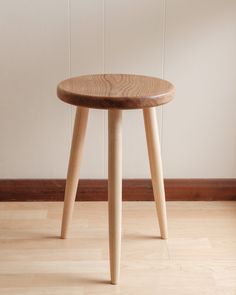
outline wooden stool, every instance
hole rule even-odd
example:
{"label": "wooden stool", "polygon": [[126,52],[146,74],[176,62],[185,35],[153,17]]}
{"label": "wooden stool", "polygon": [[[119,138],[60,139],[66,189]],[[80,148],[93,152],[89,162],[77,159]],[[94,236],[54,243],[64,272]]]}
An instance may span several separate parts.
{"label": "wooden stool", "polygon": [[174,88],[172,84],[164,80],[156,78],[144,76],[120,74],[105,74],[103,75],[90,75],[73,78],[63,81],[57,86],[57,94],[60,99],[67,103],[77,106],[69,164],[66,184],[64,206],[61,234],[61,238],[67,238],[69,226],[71,220],[77,189],[83,147],[88,116],[89,108],[104,109],[108,109],[108,149],[109,153],[108,178],[109,225],[109,239],[111,280],[112,284],[117,284],[119,280],[120,266],[121,238],[122,194],[122,131],[121,126],[123,109],[143,109],[144,120],[152,181],[157,213],[161,234],[161,238],[167,239],[167,223],[165,199],[162,165],[155,107],[167,103],[173,98],[174,92]]}

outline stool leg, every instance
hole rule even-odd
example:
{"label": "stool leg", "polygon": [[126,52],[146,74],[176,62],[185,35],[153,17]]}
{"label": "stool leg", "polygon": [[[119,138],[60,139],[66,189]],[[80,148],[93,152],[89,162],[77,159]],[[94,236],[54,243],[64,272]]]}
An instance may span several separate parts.
{"label": "stool leg", "polygon": [[143,109],[143,112],[145,127],[147,144],[148,150],[150,167],[151,173],[154,196],[156,204],[157,215],[158,217],[161,235],[161,239],[168,239],[167,222],[166,210],[165,195],[163,175],[162,165],[161,152],[158,132],[158,128],[156,116],[155,108],[151,108],[147,108]]}
{"label": "stool leg", "polygon": [[108,112],[108,149],[109,153],[108,166],[108,192],[109,214],[109,240],[110,258],[110,262],[111,284],[118,284],[119,279],[120,267],[121,238],[121,230],[122,208],[122,132],[121,128],[122,122],[122,111],[115,109],[109,109]]}
{"label": "stool leg", "polygon": [[85,135],[86,131],[87,122],[89,109],[82,107],[77,107],[76,115],[74,125],[73,136],[71,148],[68,168],[66,185],[64,202],[64,206],[62,222],[61,231],[61,238],[65,239],[68,235],[68,231],[70,223],[72,216],[77,189],[79,177],[80,168]]}

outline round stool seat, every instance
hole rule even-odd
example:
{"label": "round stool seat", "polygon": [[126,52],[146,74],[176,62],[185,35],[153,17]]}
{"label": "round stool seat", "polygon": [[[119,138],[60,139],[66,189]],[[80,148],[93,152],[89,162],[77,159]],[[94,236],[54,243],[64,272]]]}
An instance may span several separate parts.
{"label": "round stool seat", "polygon": [[102,74],[98,75],[88,75],[71,78],[63,81],[57,86],[57,94],[60,99],[67,103],[88,108],[107,109],[115,108],[118,109],[137,109],[158,106],[168,102],[174,97],[174,86],[168,81],[153,77],[123,74]]}

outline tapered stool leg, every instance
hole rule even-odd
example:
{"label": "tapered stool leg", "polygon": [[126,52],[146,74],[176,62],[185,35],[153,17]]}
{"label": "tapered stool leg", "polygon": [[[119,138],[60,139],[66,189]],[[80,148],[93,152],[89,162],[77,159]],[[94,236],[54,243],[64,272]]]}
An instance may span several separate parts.
{"label": "tapered stool leg", "polygon": [[144,121],[145,125],[146,137],[148,150],[150,167],[151,173],[154,196],[156,204],[157,215],[158,217],[161,235],[161,239],[168,239],[167,220],[166,211],[165,194],[164,185],[162,164],[160,143],[159,141],[158,128],[155,108],[147,108],[143,109]]}
{"label": "tapered stool leg", "polygon": [[82,107],[77,107],[76,115],[74,125],[72,144],[71,147],[69,163],[67,177],[65,193],[64,206],[62,222],[61,233],[61,238],[65,239],[68,235],[68,231],[70,223],[72,216],[76,195],[80,169],[82,154],[86,130],[89,109]]}
{"label": "tapered stool leg", "polygon": [[122,208],[122,129],[122,110],[110,109],[108,112],[108,146],[109,153],[108,166],[108,192],[109,214],[109,240],[110,258],[110,262],[111,284],[117,284],[119,280],[120,268],[121,237],[121,230]]}

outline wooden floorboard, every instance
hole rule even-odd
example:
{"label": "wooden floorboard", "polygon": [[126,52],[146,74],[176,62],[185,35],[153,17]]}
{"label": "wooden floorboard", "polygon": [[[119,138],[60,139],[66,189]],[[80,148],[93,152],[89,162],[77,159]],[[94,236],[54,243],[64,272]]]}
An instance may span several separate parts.
{"label": "wooden floorboard", "polygon": [[156,215],[154,202],[123,202],[123,224],[121,270],[121,281],[119,286],[109,285],[107,202],[88,202],[76,203],[69,239],[63,240],[59,238],[62,209],[62,202],[1,202],[0,207],[0,294],[9,295],[60,295],[64,294],[77,295],[105,294],[114,295],[120,294],[151,295],[155,294],[176,295],[197,295],[201,294],[214,295],[236,295],[236,202],[167,202],[169,237],[167,241],[161,240]]}

